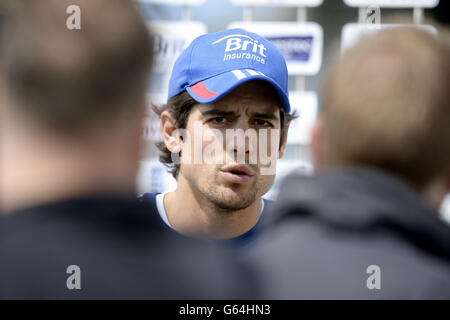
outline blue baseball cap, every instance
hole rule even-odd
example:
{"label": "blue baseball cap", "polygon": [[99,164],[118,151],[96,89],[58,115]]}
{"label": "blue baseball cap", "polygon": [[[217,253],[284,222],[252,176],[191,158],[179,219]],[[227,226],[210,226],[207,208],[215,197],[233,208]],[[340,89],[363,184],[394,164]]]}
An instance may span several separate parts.
{"label": "blue baseball cap", "polygon": [[285,60],[281,52],[268,40],[254,33],[249,32],[243,29],[230,29],[219,32],[207,34],[197,37],[181,54],[175,62],[169,84],[168,100],[186,90],[194,100],[200,103],[209,103],[219,100],[235,88],[248,81],[257,79],[266,81],[272,85],[278,94],[282,106],[286,113],[290,113],[290,105],[288,97],[288,73]]}

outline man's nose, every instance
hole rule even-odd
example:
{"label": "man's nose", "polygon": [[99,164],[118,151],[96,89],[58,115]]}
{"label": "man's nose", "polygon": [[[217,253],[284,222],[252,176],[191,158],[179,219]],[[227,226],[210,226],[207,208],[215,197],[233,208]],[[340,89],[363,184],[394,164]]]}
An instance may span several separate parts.
{"label": "man's nose", "polygon": [[234,129],[233,127],[235,133],[233,141],[233,151],[235,155],[239,155],[247,157],[249,153],[253,149],[252,144],[251,133],[252,132],[248,131],[253,129],[249,126],[248,119],[245,117],[241,117],[235,124]]}
{"label": "man's nose", "polygon": [[235,129],[240,129],[244,131],[245,133],[250,127],[248,122],[249,122],[247,117],[242,117],[242,116],[236,121],[235,125]]}

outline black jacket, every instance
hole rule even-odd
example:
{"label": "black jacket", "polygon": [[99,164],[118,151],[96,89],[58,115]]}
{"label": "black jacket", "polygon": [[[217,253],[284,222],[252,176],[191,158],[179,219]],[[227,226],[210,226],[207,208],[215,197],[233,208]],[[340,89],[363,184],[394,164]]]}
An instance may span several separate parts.
{"label": "black jacket", "polygon": [[[16,212],[3,219],[0,234],[0,299],[235,299],[254,297],[253,285],[249,273],[222,248],[185,238],[175,237],[164,229],[159,215],[148,205],[133,199],[119,199],[108,197],[75,199]],[[81,273],[80,281],[81,289],[68,289],[67,280],[75,271],[66,269],[72,265],[79,266]],[[73,278],[68,281],[74,285]]]}
{"label": "black jacket", "polygon": [[[450,227],[422,203],[418,194],[398,180],[383,173],[361,168],[348,168],[309,178],[297,175],[289,177],[283,182],[278,200],[269,214],[274,218],[269,228],[260,240],[251,247],[249,257],[244,258],[256,270],[263,289],[263,297],[274,299],[392,299],[441,298],[450,299]],[[368,289],[367,281],[370,277],[370,284],[380,283],[381,289]],[[380,272],[373,272],[372,265],[378,266]],[[378,276],[379,282],[375,282],[373,276]]]}

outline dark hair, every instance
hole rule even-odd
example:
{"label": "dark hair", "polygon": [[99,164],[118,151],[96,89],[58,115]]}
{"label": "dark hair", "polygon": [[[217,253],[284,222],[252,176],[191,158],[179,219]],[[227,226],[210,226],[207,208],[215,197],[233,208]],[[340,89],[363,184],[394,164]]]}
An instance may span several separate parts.
{"label": "dark hair", "polygon": [[[185,129],[191,108],[198,103],[191,97],[187,91],[183,91],[183,92],[171,98],[168,103],[158,107],[158,106],[153,105],[153,110],[159,117],[163,111],[168,111],[175,120],[176,127],[180,129]],[[172,159],[172,153],[170,152],[163,141],[155,143],[156,147],[161,151],[159,159],[168,169],[175,179],[177,179],[180,168],[180,163],[174,163]],[[291,114],[286,114],[284,110],[280,107],[280,123],[281,127],[280,140],[280,149],[287,132],[288,126],[290,122],[297,117],[295,113]]]}
{"label": "dark hair", "polygon": [[[2,63],[4,69],[6,93],[13,102],[15,110],[23,114],[37,124],[49,130],[64,134],[78,134],[88,128],[107,127],[105,120],[117,119],[144,100],[149,78],[152,59],[152,50],[149,32],[135,4],[127,0],[46,0],[44,5],[39,1],[30,1],[18,0],[6,23],[5,45]],[[81,30],[69,30],[66,26],[66,8],[70,5],[77,5],[82,8],[81,23]]]}

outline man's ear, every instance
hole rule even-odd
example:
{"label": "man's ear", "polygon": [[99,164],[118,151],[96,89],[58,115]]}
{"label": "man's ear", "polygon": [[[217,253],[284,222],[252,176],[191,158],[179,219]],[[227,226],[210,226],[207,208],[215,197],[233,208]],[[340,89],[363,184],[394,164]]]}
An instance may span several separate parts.
{"label": "man's ear", "polygon": [[325,163],[324,147],[323,126],[324,126],[323,119],[319,116],[316,120],[311,131],[311,151],[315,170],[319,170],[324,167]]}
{"label": "man's ear", "polygon": [[[282,142],[282,144],[279,151],[279,158],[282,158],[286,149],[287,145],[287,141],[289,129],[291,122],[290,120],[288,124],[287,122],[286,133]],[[282,130],[281,128],[280,130]]]}
{"label": "man's ear", "polygon": [[160,118],[160,124],[162,136],[164,142],[168,150],[173,153],[179,153],[181,150],[181,141],[179,137],[176,133],[177,128],[175,123],[176,123],[175,119],[172,117],[168,111],[162,111]]}

